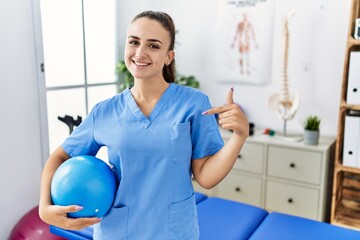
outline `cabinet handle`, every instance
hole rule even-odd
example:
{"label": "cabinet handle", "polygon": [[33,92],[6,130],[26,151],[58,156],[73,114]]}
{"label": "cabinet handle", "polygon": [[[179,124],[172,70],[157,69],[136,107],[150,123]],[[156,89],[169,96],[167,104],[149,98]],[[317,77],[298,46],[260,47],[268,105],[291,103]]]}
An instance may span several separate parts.
{"label": "cabinet handle", "polygon": [[236,187],[235,191],[238,192],[242,191],[241,190],[240,187]]}
{"label": "cabinet handle", "polygon": [[288,201],[288,203],[293,203],[293,199],[291,198],[289,198]]}
{"label": "cabinet handle", "polygon": [[295,168],[295,163],[290,163],[289,167],[290,165],[290,168]]}
{"label": "cabinet handle", "polygon": [[240,153],[237,158],[240,159],[242,158],[242,155]]}
{"label": "cabinet handle", "polygon": [[353,92],[357,93],[355,92],[357,92],[357,88],[353,88]]}

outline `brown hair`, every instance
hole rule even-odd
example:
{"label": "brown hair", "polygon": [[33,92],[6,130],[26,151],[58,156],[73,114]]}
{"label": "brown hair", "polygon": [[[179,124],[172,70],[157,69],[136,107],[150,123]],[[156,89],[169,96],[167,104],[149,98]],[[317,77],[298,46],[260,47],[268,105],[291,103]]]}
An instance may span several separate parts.
{"label": "brown hair", "polygon": [[[170,37],[170,45],[168,50],[174,50],[175,40],[175,26],[172,18],[166,13],[158,11],[144,11],[135,16],[133,20],[131,21],[133,22],[138,19],[141,18],[145,17],[150,19],[155,20],[161,24],[169,33]],[[166,82],[171,83],[175,81],[176,68],[175,67],[175,59],[173,59],[169,65],[165,64],[162,71],[163,75],[164,78]]]}

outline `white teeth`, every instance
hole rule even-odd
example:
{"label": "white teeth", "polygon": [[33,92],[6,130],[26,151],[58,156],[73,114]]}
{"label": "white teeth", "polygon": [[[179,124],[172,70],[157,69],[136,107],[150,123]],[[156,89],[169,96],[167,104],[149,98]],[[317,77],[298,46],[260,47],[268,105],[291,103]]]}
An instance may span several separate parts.
{"label": "white teeth", "polygon": [[136,65],[141,66],[147,66],[149,64],[145,63],[135,62]]}

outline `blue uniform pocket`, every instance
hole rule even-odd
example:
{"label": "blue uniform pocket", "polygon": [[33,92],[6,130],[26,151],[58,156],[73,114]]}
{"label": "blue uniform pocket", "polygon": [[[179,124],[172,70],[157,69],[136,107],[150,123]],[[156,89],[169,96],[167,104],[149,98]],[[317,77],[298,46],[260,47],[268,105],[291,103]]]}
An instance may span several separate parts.
{"label": "blue uniform pocket", "polygon": [[94,232],[94,239],[109,240],[119,239],[120,240],[126,240],[127,238],[128,213],[128,208],[129,207],[126,206],[119,208],[111,208],[109,212],[104,216],[99,224],[95,227]]}
{"label": "blue uniform pocket", "polygon": [[189,161],[189,159],[191,159],[192,150],[191,135],[191,131],[190,122],[184,122],[186,123],[182,123],[175,125],[174,124],[171,128],[171,152],[173,153],[172,158],[173,161],[177,163],[183,163]]}
{"label": "blue uniform pocket", "polygon": [[197,240],[199,237],[199,232],[197,218],[197,213],[195,201],[195,193],[191,197],[181,202],[173,203],[170,205],[169,222],[169,240]]}

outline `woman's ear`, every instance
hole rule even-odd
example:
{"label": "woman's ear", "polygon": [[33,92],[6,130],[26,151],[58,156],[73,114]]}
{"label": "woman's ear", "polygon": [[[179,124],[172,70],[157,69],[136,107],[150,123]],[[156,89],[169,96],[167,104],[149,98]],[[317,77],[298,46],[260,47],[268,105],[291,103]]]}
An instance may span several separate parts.
{"label": "woman's ear", "polygon": [[168,53],[167,60],[165,64],[167,65],[171,65],[170,64],[174,58],[175,56],[175,51],[174,50],[170,50]]}

